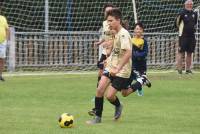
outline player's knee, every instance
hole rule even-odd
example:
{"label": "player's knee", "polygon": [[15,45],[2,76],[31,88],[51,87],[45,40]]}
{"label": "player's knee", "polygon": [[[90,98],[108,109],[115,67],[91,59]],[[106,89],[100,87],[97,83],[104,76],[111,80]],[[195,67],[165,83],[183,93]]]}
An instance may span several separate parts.
{"label": "player's knee", "polygon": [[110,101],[114,100],[114,96],[107,94],[106,97],[107,100]]}
{"label": "player's knee", "polygon": [[97,96],[103,96],[104,94],[104,90],[101,88],[97,88],[96,92]]}

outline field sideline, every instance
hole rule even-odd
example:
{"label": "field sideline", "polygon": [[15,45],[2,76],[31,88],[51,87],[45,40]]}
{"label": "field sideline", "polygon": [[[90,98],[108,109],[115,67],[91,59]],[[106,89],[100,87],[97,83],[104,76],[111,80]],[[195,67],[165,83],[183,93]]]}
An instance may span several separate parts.
{"label": "field sideline", "polygon": [[[105,99],[105,104],[102,123],[97,125],[91,126],[86,125],[85,121],[91,118],[87,113],[88,109],[93,107],[92,99],[95,93],[96,81],[96,72],[74,73],[58,73],[6,73],[5,76],[6,82],[0,82],[0,134],[81,134],[107,134],[111,133],[116,134],[193,134],[199,134],[200,130],[200,117],[199,113],[200,109],[200,92],[199,87],[200,73],[196,72],[192,75],[178,75],[175,71],[158,72],[150,71],[149,76],[152,82],[152,88],[144,88],[144,96],[140,97],[135,94],[133,94],[125,98],[118,94],[119,97],[124,104],[124,108],[122,118],[117,122],[113,122],[114,107]],[[74,128],[68,129],[61,129],[58,125],[57,121],[60,114],[66,112],[73,114],[75,119]]]}
{"label": "field sideline", "polygon": [[[4,76],[8,77],[11,76],[36,76],[51,75],[59,75],[74,74],[79,74],[77,75],[84,74],[97,74],[97,71],[75,71],[59,72],[36,72],[38,71],[34,72],[22,72],[18,71],[20,72],[10,72],[4,73]],[[147,74],[166,74],[171,73],[175,73],[178,71],[172,70],[165,70],[167,71],[159,70],[151,70],[147,72],[149,73]],[[192,71],[196,74],[200,73],[200,71]]]}

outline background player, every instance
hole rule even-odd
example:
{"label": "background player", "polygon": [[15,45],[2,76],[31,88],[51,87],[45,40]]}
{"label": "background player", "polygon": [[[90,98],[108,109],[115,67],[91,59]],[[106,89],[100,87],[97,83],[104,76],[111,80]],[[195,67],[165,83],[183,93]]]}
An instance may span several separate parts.
{"label": "background player", "polygon": [[[97,65],[98,69],[99,67],[98,78],[97,86],[98,88],[98,84],[100,80],[104,69],[104,65],[105,61],[109,55],[107,54],[111,52],[107,52],[111,49],[108,49],[109,44],[112,44],[113,38],[113,34],[111,30],[110,31],[109,26],[106,19],[107,13],[107,12],[111,10],[116,6],[112,5],[114,4],[108,3],[106,4],[105,4],[103,9],[104,11],[104,18],[102,30],[102,34],[100,40],[97,42],[95,42],[95,45],[99,45],[99,57],[100,57],[98,62]],[[95,115],[95,108],[93,108],[87,113],[92,116]]]}
{"label": "background player", "polygon": [[122,94],[126,96],[126,91],[127,91],[131,90],[132,92],[136,90],[140,87],[147,81],[145,77],[138,79],[138,82],[134,83],[129,90],[126,90],[129,84],[129,79],[131,72],[131,62],[132,62],[131,58],[132,50],[131,37],[128,31],[122,27],[121,23],[122,17],[121,11],[120,10],[115,8],[115,9],[110,10],[107,15],[107,20],[110,27],[112,29],[116,32],[114,38],[114,43],[113,43],[111,55],[108,57],[106,66],[103,73],[102,77],[100,81],[96,92],[95,103],[95,108],[96,112],[95,114],[95,118],[86,122],[88,124],[94,124],[101,123],[101,119],[103,110],[103,96],[105,92],[105,91],[108,87],[108,91],[106,96],[110,103],[114,105],[115,107],[114,119],[116,120],[120,118],[122,110],[123,107],[118,98],[116,95],[118,91],[122,91],[123,90]]}
{"label": "background player", "polygon": [[1,81],[5,81],[5,80],[2,75],[3,69],[4,71],[4,66],[6,54],[6,48],[7,42],[9,38],[9,27],[7,21],[7,20],[4,16],[0,15],[0,79]]}
{"label": "background player", "polygon": [[176,26],[179,31],[179,46],[177,59],[177,63],[178,73],[181,74],[182,74],[182,57],[185,53],[186,51],[186,60],[185,58],[186,63],[184,64],[186,64],[185,71],[186,69],[186,74],[192,73],[191,69],[192,61],[192,53],[194,52],[196,44],[195,33],[195,26],[197,23],[197,13],[192,10],[193,8],[193,1],[191,0],[186,0],[184,4],[185,5],[185,9],[181,12],[179,14],[177,18],[176,19]]}
{"label": "background player", "polygon": [[[131,39],[133,47],[132,50],[132,71],[130,80],[132,83],[132,80],[136,79],[142,76],[142,75],[146,75],[147,67],[147,62],[148,46],[147,42],[144,38],[143,34],[144,30],[144,27],[142,23],[140,22],[139,22],[135,24],[134,29],[134,33],[132,39]],[[140,96],[143,96],[143,92],[142,88],[137,89],[139,97]]]}

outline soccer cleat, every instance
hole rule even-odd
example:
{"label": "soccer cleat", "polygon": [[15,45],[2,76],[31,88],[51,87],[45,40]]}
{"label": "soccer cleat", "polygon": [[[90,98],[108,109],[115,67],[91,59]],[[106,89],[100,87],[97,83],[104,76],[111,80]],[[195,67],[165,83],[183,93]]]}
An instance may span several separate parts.
{"label": "soccer cleat", "polygon": [[93,110],[92,108],[89,112],[88,110],[88,113],[90,116],[95,116],[96,115],[96,111],[94,107]]}
{"label": "soccer cleat", "polygon": [[5,80],[1,75],[0,79],[1,81],[5,81]]}
{"label": "soccer cleat", "polygon": [[114,118],[116,120],[120,118],[122,113],[123,105],[121,103],[119,107],[115,107],[115,111]]}
{"label": "soccer cleat", "polygon": [[94,119],[86,121],[86,124],[92,125],[96,124],[101,123],[101,117],[97,116],[95,116]]}
{"label": "soccer cleat", "polygon": [[145,85],[150,88],[151,87],[151,83],[149,79],[148,79],[146,75],[142,75],[143,80],[142,78],[142,80],[144,85]]}
{"label": "soccer cleat", "polygon": [[137,90],[137,95],[139,96],[143,96],[144,94],[143,89],[139,90]]}
{"label": "soccer cleat", "polygon": [[189,74],[193,74],[191,70],[186,70],[186,72],[184,73]]}
{"label": "soccer cleat", "polygon": [[182,70],[178,70],[178,74],[182,74]]}

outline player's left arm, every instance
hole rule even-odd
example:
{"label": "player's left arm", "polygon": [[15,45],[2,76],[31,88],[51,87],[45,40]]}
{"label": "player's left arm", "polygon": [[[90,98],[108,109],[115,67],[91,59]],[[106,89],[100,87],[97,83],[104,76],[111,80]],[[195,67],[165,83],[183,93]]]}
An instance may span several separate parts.
{"label": "player's left arm", "polygon": [[105,43],[107,43],[106,46],[103,46],[107,49],[106,50],[107,57],[109,57],[112,51],[113,47],[113,40],[109,40]]}

